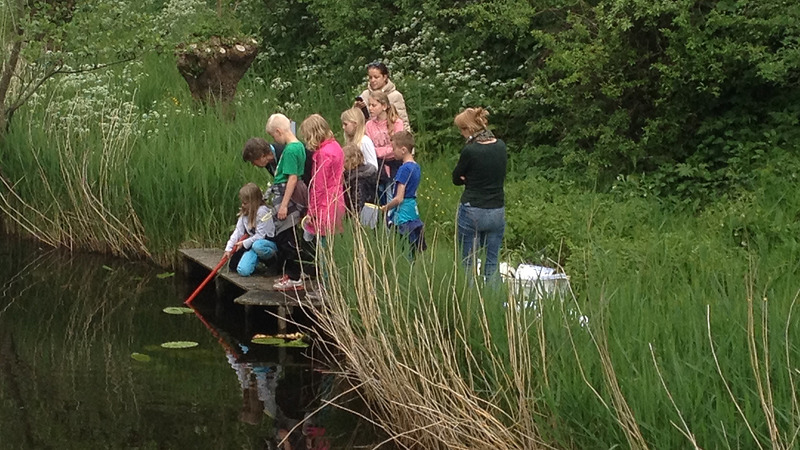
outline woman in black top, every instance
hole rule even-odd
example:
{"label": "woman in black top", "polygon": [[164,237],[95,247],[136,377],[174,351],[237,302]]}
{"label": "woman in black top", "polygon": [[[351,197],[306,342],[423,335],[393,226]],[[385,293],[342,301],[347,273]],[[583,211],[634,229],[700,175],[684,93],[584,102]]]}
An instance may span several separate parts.
{"label": "woman in black top", "polygon": [[462,195],[457,217],[458,237],[462,252],[463,264],[469,270],[475,261],[478,250],[485,247],[486,253],[483,273],[486,280],[497,271],[499,252],[505,229],[504,184],[506,173],[507,159],[506,144],[501,140],[496,138],[488,128],[488,111],[482,108],[467,108],[455,117],[454,122],[466,140],[466,144],[462,151],[458,162],[452,173],[454,185],[464,185],[465,189]]}

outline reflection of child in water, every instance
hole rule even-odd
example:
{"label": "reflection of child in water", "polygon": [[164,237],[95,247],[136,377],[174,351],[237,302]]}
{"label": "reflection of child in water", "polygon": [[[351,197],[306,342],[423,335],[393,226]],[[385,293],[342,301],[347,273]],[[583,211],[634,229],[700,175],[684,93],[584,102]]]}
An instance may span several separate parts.
{"label": "reflection of child in water", "polygon": [[254,367],[249,363],[238,362],[232,353],[228,353],[227,358],[230,365],[236,372],[242,392],[242,408],[240,414],[240,421],[253,425],[259,425],[264,413],[274,419],[279,413],[275,397],[278,380],[283,372],[280,365]]}
{"label": "reflection of child in water", "polygon": [[[279,380],[283,374],[283,369],[281,365],[260,365],[238,361],[233,353],[227,352],[228,362],[235,371],[242,391],[242,406],[239,417],[242,422],[253,425],[260,424],[264,413],[274,419],[278,448],[282,450],[327,450],[331,448],[325,436],[325,429],[314,424],[309,414],[305,415],[302,424],[297,420],[288,417],[278,405],[276,394]],[[288,400],[305,404],[292,393],[284,392],[282,404],[292,410],[287,404]]]}

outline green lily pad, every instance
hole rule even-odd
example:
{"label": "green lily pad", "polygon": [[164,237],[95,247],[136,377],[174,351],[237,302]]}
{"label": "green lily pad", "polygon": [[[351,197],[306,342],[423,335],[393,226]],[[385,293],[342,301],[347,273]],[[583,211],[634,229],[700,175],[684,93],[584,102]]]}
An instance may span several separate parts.
{"label": "green lily pad", "polygon": [[190,314],[194,312],[194,310],[190,308],[184,307],[165,307],[162,311],[165,313],[169,314],[173,314],[177,315],[182,314]]}
{"label": "green lily pad", "polygon": [[149,355],[135,352],[131,354],[131,358],[137,361],[142,362],[148,362],[152,359]]}
{"label": "green lily pad", "polygon": [[278,345],[284,343],[284,340],[279,338],[269,337],[265,337],[261,338],[255,338],[251,340],[252,343],[266,345]]}
{"label": "green lily pad", "polygon": [[309,344],[304,341],[301,339],[298,339],[282,343],[276,346],[281,347],[293,347],[304,348],[309,347]]}
{"label": "green lily pad", "polygon": [[182,349],[195,347],[199,345],[197,342],[189,341],[174,341],[170,342],[161,343],[161,347],[171,349]]}
{"label": "green lily pad", "polygon": [[163,279],[172,277],[176,274],[173,272],[166,272],[158,274],[155,276],[159,279]]}

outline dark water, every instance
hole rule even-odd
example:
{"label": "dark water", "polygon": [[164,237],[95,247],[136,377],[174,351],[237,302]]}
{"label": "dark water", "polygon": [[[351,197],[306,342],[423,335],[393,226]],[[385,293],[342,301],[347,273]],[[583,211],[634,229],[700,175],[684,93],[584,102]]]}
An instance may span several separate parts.
{"label": "dark water", "polygon": [[[144,263],[83,254],[71,254],[0,236],[0,448],[140,448],[251,449],[274,448],[279,428],[288,429],[342,390],[340,383],[316,362],[314,349],[279,349],[249,343],[253,332],[274,332],[274,321],[257,316],[246,323],[242,310],[228,301],[216,301],[213,285],[196,301],[200,314],[169,315],[161,311],[166,306],[179,306],[198,281],[164,274],[164,270]],[[354,448],[381,441],[339,408],[323,407],[305,427],[306,435],[324,434],[312,448]],[[178,350],[160,347],[166,341],[195,341],[198,347]],[[297,448],[306,441],[297,428],[292,440]],[[146,354],[149,361],[134,360],[133,353]]]}

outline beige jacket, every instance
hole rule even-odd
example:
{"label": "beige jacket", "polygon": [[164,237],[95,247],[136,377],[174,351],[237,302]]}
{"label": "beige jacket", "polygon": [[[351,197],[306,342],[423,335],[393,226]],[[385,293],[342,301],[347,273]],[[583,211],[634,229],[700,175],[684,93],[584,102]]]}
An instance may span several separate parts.
{"label": "beige jacket", "polygon": [[[403,95],[398,91],[392,81],[388,80],[386,85],[381,90],[387,94],[389,101],[396,109],[400,118],[403,122],[404,126],[404,130],[411,132],[410,124]],[[369,98],[372,91],[368,88],[361,93],[361,96],[366,104],[368,104]]]}

